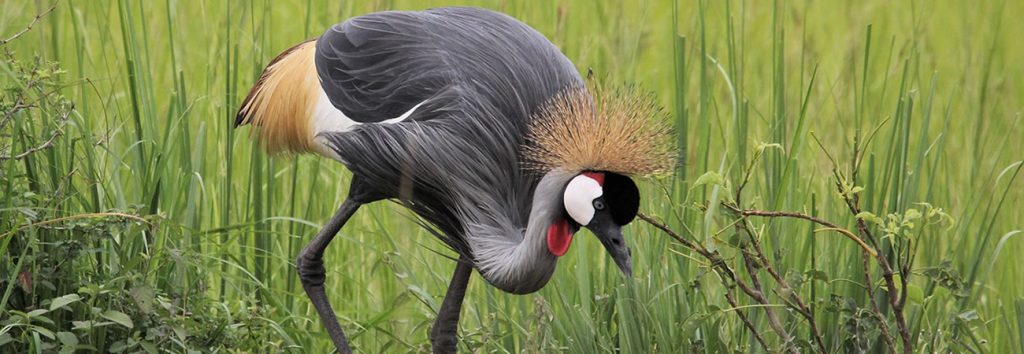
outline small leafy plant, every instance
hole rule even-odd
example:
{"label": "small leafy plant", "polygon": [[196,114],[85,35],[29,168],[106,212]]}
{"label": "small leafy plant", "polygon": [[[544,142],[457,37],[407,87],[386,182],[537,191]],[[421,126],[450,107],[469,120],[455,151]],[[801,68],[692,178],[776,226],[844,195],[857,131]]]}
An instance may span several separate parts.
{"label": "small leafy plant", "polygon": [[[80,188],[96,181],[84,181],[76,171],[61,171],[49,151],[101,146],[103,142],[87,137],[70,138],[65,132],[73,128],[74,105],[60,93],[64,85],[60,64],[35,56],[28,60],[20,60],[5,46],[29,31],[46,12],[36,17],[27,28],[0,42],[0,72],[7,73],[0,99],[0,196],[0,295],[0,352],[48,352],[71,353],[82,351],[123,352],[203,352],[225,350],[229,352],[280,351],[296,346],[291,337],[271,318],[279,317],[277,310],[252,296],[231,302],[215,301],[205,290],[205,269],[216,268],[191,250],[178,248],[173,240],[164,244],[160,252],[154,252],[149,243],[157,233],[181,233],[180,229],[157,215],[140,215],[140,208],[79,213]],[[165,275],[177,277],[181,281],[167,281]]]}

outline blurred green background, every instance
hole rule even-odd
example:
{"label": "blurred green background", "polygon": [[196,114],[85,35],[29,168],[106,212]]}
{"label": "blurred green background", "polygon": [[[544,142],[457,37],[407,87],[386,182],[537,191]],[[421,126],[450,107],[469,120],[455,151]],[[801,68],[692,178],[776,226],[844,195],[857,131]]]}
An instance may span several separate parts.
{"label": "blurred green background", "polygon": [[[907,313],[918,351],[1024,352],[1024,274],[1019,266],[1024,195],[1018,175],[1024,152],[1021,112],[1024,105],[1023,1],[666,1],[626,2],[575,0],[557,1],[122,1],[63,1],[30,32],[1,48],[29,63],[35,54],[64,68],[58,90],[76,106],[54,147],[23,160],[4,160],[0,208],[0,291],[0,351],[41,351],[67,348],[140,351],[327,351],[331,344],[296,279],[292,259],[343,199],[350,174],[339,164],[314,156],[266,157],[250,139],[247,128],[232,130],[237,107],[266,64],[281,51],[349,17],[380,10],[473,4],[507,13],[546,34],[584,73],[589,69],[613,82],[636,84],[655,93],[675,129],[682,162],[674,175],[644,180],[642,211],[705,244],[714,245],[732,262],[730,217],[715,207],[723,185],[693,186],[698,177],[714,170],[735,187],[760,143],[778,143],[755,164],[744,202],[754,208],[811,213],[852,229],[855,221],[836,192],[827,150],[842,168],[849,167],[855,139],[870,135],[858,181],[864,209],[882,217],[930,204],[947,212],[956,222],[914,229],[913,287]],[[523,297],[501,293],[474,275],[462,313],[460,350],[476,352],[762,352],[735,313],[745,311],[774,350],[782,348],[756,304],[744,299],[740,310],[727,304],[717,277],[700,258],[639,221],[626,229],[633,250],[635,277],[625,281],[595,239],[584,235],[561,261],[554,277],[544,290]],[[437,253],[452,255],[397,204],[385,201],[363,208],[326,252],[328,294],[355,350],[362,352],[429,351],[428,332],[455,264]],[[773,261],[814,309],[830,351],[881,350],[877,324],[861,312],[868,304],[863,277],[859,248],[835,233],[815,233],[807,221],[754,219]],[[56,124],[44,106],[2,129],[5,148],[15,152]],[[25,27],[50,2],[10,0],[0,3],[0,37],[5,38]],[[769,293],[786,328],[803,343],[809,340],[805,320],[783,309],[783,298]],[[0,67],[4,88],[26,85],[8,61]],[[68,305],[29,317],[67,294]],[[113,212],[139,215],[149,223],[103,214]],[[69,216],[46,227],[26,226]]]}

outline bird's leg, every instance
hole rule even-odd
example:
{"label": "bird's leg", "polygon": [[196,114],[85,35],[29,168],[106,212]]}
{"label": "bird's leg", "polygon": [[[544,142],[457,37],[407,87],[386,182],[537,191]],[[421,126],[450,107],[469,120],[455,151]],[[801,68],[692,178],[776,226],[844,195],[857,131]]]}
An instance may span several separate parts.
{"label": "bird's leg", "polygon": [[350,197],[340,207],[334,215],[307,246],[301,251],[296,260],[296,265],[300,280],[305,291],[316,309],[323,324],[326,328],[339,353],[347,354],[351,352],[341,327],[337,320],[326,295],[324,287],[325,273],[323,262],[323,254],[325,249],[342,227],[355,212],[362,203]]}
{"label": "bird's leg", "polygon": [[434,353],[456,353],[457,335],[458,325],[462,304],[472,271],[471,261],[462,257],[457,263],[454,273],[431,332],[432,349]]}

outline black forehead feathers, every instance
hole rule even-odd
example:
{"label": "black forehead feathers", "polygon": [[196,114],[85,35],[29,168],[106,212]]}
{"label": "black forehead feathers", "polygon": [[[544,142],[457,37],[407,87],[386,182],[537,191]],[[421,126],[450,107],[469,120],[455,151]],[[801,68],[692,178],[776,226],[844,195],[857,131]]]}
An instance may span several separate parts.
{"label": "black forehead feathers", "polygon": [[606,172],[604,186],[603,184],[604,196],[613,220],[617,225],[625,225],[631,222],[635,217],[638,211],[640,198],[638,189],[635,183],[628,177],[616,173]]}

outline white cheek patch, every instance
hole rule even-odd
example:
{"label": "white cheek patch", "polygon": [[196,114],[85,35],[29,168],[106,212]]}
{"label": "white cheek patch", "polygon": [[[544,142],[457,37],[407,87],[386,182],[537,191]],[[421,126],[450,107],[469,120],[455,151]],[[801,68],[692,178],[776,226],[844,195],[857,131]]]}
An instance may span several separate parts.
{"label": "white cheek patch", "polygon": [[588,225],[595,213],[593,205],[593,200],[603,195],[603,189],[597,181],[585,175],[580,175],[573,178],[568,184],[565,190],[563,200],[565,209],[572,218],[578,223],[583,226]]}

